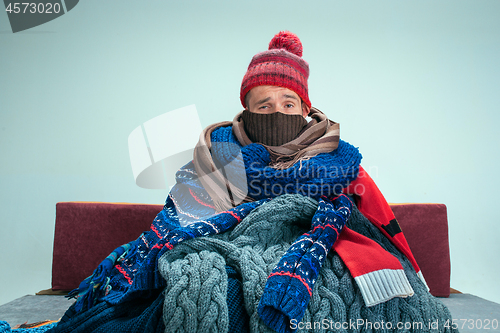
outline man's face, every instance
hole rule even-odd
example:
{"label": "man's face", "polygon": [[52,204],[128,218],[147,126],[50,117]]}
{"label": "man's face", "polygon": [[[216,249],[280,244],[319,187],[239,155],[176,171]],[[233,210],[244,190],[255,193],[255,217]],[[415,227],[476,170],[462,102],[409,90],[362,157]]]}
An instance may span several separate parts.
{"label": "man's face", "polygon": [[247,97],[247,107],[250,112],[264,114],[278,112],[286,114],[294,114],[301,115],[305,118],[309,113],[309,109],[305,103],[302,103],[300,97],[293,91],[284,87],[272,86],[258,86],[249,90]]}

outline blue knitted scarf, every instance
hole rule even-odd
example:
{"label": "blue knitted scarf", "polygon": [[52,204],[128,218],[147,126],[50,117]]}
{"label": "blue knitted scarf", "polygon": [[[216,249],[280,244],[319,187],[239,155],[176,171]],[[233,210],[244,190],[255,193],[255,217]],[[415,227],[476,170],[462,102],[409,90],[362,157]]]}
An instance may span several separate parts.
{"label": "blue knitted scarf", "polygon": [[[248,188],[248,195],[255,200],[267,198],[273,198],[285,194],[301,194],[316,199],[322,196],[334,196],[340,194],[345,187],[352,181],[357,178],[362,157],[357,148],[340,139],[337,149],[329,153],[322,153],[311,158],[299,161],[289,168],[282,170],[271,167],[271,158],[269,153],[262,144],[253,143],[242,147],[234,135],[231,126],[225,126],[214,130],[211,135],[212,145],[212,157],[216,165],[225,169],[226,173],[235,174],[232,170],[242,168],[239,164],[243,162]],[[242,162],[237,158],[241,152]]]}

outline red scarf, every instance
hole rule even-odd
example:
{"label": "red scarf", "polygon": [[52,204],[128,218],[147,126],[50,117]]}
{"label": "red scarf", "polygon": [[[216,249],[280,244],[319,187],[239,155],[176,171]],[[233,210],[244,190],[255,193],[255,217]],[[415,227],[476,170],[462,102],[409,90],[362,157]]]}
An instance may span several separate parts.
{"label": "red scarf", "polygon": [[[384,249],[376,242],[350,229],[345,227],[333,247],[345,263],[361,290],[366,306],[372,306],[384,302],[392,298],[412,296],[414,292],[398,259]],[[372,223],[408,258],[419,277],[427,287],[425,280],[393,213],[389,205],[373,180],[360,165],[360,171],[358,177],[343,192],[354,196],[357,207],[362,214]]]}

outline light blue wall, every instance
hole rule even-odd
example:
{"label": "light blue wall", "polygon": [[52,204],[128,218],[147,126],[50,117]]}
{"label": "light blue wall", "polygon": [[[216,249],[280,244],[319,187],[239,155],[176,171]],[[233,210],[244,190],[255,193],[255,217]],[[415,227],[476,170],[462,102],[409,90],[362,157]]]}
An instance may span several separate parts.
{"label": "light blue wall", "polygon": [[51,261],[56,201],[95,201],[164,203],[165,190],[144,190],[135,185],[128,155],[127,138],[132,130],[154,116],[195,103],[203,126],[218,121],[231,119],[241,108],[238,97],[241,80],[252,55],[265,49],[272,36],[280,30],[292,30],[302,39],[305,59],[311,65],[310,96],[313,104],[341,124],[341,136],[361,149],[364,164],[390,202],[442,202],[448,207],[452,265],[452,287],[500,303],[498,254],[500,249],[496,191],[500,188],[499,131],[495,128],[500,122],[500,2],[496,0],[470,1],[311,1],[176,1],[84,0],[66,15],[33,29],[14,34],[10,30],[5,11],[0,14],[0,304],[51,286]]}

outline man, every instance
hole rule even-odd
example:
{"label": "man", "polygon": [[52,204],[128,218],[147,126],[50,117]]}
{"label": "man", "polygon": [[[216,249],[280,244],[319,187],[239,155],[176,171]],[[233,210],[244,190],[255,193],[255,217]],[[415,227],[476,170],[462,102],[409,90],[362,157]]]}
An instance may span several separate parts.
{"label": "man", "polygon": [[429,294],[419,268],[387,203],[376,186],[360,165],[361,155],[357,148],[340,139],[339,126],[311,104],[308,95],[309,66],[302,58],[302,45],[297,36],[289,32],[281,32],[272,39],[268,50],[254,56],[242,81],[240,97],[244,110],[236,115],[233,121],[214,124],[205,129],[195,150],[193,160],[176,173],[177,182],[167,198],[164,208],[153,221],[151,229],[132,242],[116,249],[73,294],[78,300],[55,329],[59,332],[90,331],[113,327],[118,331],[157,332],[272,332],[291,332],[297,330],[395,330],[402,323],[419,322],[423,331],[430,322],[439,320],[439,331],[453,331],[444,323],[451,318],[448,309]]}
{"label": "man", "polygon": [[[331,247],[340,256],[356,283],[367,307],[376,306],[395,298],[413,296],[417,287],[419,295],[427,293],[425,281],[390,208],[373,181],[360,165],[361,156],[355,147],[340,139],[339,126],[311,105],[308,94],[309,65],[302,59],[302,45],[297,36],[289,32],[279,32],[270,42],[269,49],[254,56],[242,81],[240,97],[244,110],[236,115],[233,121],[215,124],[207,127],[195,151],[194,166],[202,184],[217,211],[225,211],[241,203],[274,198],[294,193],[318,200],[328,211],[338,213],[334,218],[342,219],[342,212],[351,211],[351,201],[342,201],[342,193],[350,194],[363,215],[370,217],[370,222],[379,229],[375,232],[396,246],[411,264],[414,273],[421,285],[414,287],[415,279],[410,282],[400,262],[392,255],[380,250],[379,244],[360,230],[354,231],[356,220],[359,225],[368,221],[365,217],[350,218],[351,226],[344,228],[345,221],[329,223],[319,207],[313,218],[321,220],[322,226],[312,224],[310,232],[297,239],[270,273],[256,310],[266,325],[280,332],[287,331],[304,317],[311,292],[323,259]],[[244,168],[226,167],[239,157]],[[433,305],[435,312],[445,313],[442,305]],[[321,236],[317,236],[317,228],[323,228]],[[326,235],[330,229],[334,230],[335,235]],[[361,315],[356,320],[369,320]],[[305,121],[308,115],[312,121]],[[238,179],[243,173],[244,179]]]}
{"label": "man", "polygon": [[[302,58],[302,45],[297,36],[288,32],[281,32],[272,39],[269,45],[269,49],[254,56],[242,81],[240,99],[245,110],[242,114],[246,132],[252,141],[272,146],[279,146],[292,140],[307,123],[299,117],[288,117],[280,115],[302,115],[304,119],[309,113],[311,106],[309,99],[307,82],[309,74],[309,66]],[[259,116],[265,114],[269,116]]]}
{"label": "man", "polygon": [[[341,143],[343,149],[337,150],[348,153],[348,159],[335,162],[335,167],[340,168],[344,176],[335,173],[330,182],[326,181],[327,175],[317,166],[308,177],[300,177],[311,181],[307,184],[301,184],[294,191],[309,196],[314,192],[318,192],[314,196],[338,194],[357,176],[359,163],[361,156],[353,146],[339,140],[339,125],[329,119],[320,111],[311,107],[308,92],[309,65],[302,58],[302,44],[297,36],[289,32],[280,32],[271,40],[268,50],[257,54],[252,59],[241,83],[240,98],[244,110],[236,115],[233,121],[214,124],[206,128],[195,150],[194,164],[201,182],[219,211],[232,207],[237,203],[265,198],[269,190],[255,187],[269,184],[269,179],[263,179],[260,185],[254,175],[261,173],[250,166],[258,161],[250,161],[251,156],[260,155],[256,150],[262,151],[263,146],[255,147],[256,143],[262,144],[269,155],[270,160],[268,171],[276,175],[270,168],[295,172],[289,168],[299,161],[305,161],[319,154],[335,151]],[[213,151],[218,150],[213,144],[220,146],[227,144],[239,145],[243,148],[241,158],[246,159],[244,164],[251,167],[246,170],[226,170],[226,176],[222,175],[221,167],[239,157],[234,156],[224,161],[224,157],[214,157]],[[290,183],[291,179],[282,173],[277,181],[273,182],[275,197],[289,192],[285,188],[291,189]],[[218,139],[212,143],[213,131],[230,126],[233,136],[222,142]],[[246,174],[246,180],[238,179],[238,174]],[[245,150],[252,150],[249,154],[245,155]],[[311,119],[309,122],[305,119],[308,115]]]}

